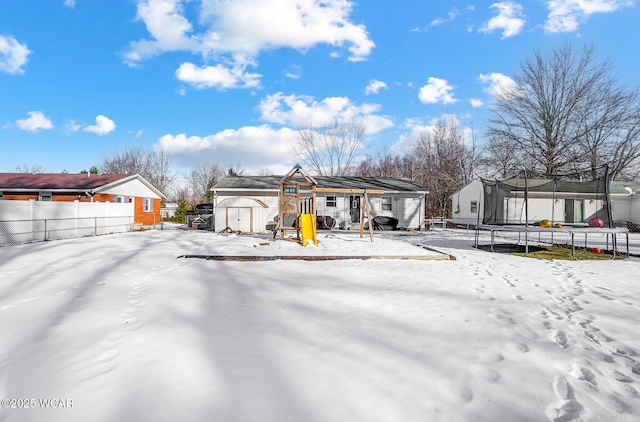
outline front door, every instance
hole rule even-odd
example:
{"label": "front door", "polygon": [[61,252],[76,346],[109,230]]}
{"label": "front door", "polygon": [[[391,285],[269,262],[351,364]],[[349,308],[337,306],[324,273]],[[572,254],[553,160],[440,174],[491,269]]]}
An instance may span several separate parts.
{"label": "front door", "polygon": [[251,208],[245,207],[241,207],[235,208],[231,207],[227,209],[227,226],[232,230],[242,232],[252,232],[251,221]]}
{"label": "front door", "polygon": [[352,195],[350,197],[350,214],[351,222],[354,223],[360,223],[361,213],[360,196]]}

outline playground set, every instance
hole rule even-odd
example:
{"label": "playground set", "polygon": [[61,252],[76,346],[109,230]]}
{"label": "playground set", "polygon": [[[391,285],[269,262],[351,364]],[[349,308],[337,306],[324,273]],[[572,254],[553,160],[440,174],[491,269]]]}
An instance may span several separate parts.
{"label": "playground set", "polygon": [[[278,221],[273,233],[274,240],[278,235],[280,239],[286,239],[286,232],[295,232],[295,240],[306,246],[311,243],[317,246],[317,234],[316,203],[318,194],[339,193],[363,195],[363,205],[361,211],[360,238],[364,237],[365,225],[365,218],[372,222],[371,209],[368,198],[368,194],[384,194],[382,190],[353,189],[347,188],[342,189],[319,187],[316,179],[309,175],[298,164],[281,179],[279,189],[279,202]],[[373,231],[373,224],[368,224],[368,228],[371,242],[374,242]]]}

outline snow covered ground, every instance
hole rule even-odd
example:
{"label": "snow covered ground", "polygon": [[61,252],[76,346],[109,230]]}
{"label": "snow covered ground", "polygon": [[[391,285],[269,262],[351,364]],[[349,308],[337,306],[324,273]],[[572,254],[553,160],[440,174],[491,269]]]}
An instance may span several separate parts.
{"label": "snow covered ground", "polygon": [[[0,248],[0,399],[0,421],[460,421],[637,421],[640,417],[640,259],[612,261],[544,261],[473,250],[473,234],[448,230],[395,236],[377,234],[374,244],[350,234],[319,234],[320,247],[304,247],[283,240],[268,245],[266,238],[173,230],[158,230]],[[426,245],[458,258],[453,261],[380,259],[376,260],[228,262],[175,258],[187,254],[236,254],[417,255],[434,253],[415,245]]]}

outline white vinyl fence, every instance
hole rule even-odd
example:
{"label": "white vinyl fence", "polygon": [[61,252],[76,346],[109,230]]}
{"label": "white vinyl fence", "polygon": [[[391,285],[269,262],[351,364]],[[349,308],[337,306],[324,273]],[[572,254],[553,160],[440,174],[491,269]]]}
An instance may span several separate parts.
{"label": "white vinyl fence", "polygon": [[94,203],[80,202],[65,202],[25,201],[11,200],[13,201],[0,201],[0,246],[12,245],[57,239],[72,238],[128,231],[132,227],[134,220],[134,203],[120,203],[98,202]]}

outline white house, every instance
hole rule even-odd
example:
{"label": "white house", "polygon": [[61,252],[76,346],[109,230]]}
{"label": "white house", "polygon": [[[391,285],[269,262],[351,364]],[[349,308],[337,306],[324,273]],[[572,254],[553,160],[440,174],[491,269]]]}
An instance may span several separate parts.
{"label": "white house", "polygon": [[525,208],[525,179],[490,180],[484,179],[475,179],[458,191],[451,195],[453,223],[459,225],[502,224],[523,224],[548,219],[555,223],[572,224],[584,224],[594,217],[608,221],[607,193],[610,198],[613,221],[617,223],[630,222],[640,224],[640,196],[621,182],[614,181],[607,190],[603,181],[576,182],[560,180],[526,179],[527,202]]}
{"label": "white house", "polygon": [[[372,216],[384,216],[398,219],[398,229],[419,229],[424,227],[425,221],[424,211],[426,190],[408,179],[396,178],[379,178],[335,176],[314,176],[318,187],[330,191],[316,194],[316,214],[321,220],[325,215],[335,220],[335,227],[345,229],[359,228],[361,223],[361,212],[363,204],[363,196],[360,192],[367,190],[384,193],[368,194]],[[273,221],[278,214],[281,176],[228,176],[213,186],[216,232],[228,228],[235,231],[248,232],[262,232],[267,230],[267,224]]]}

